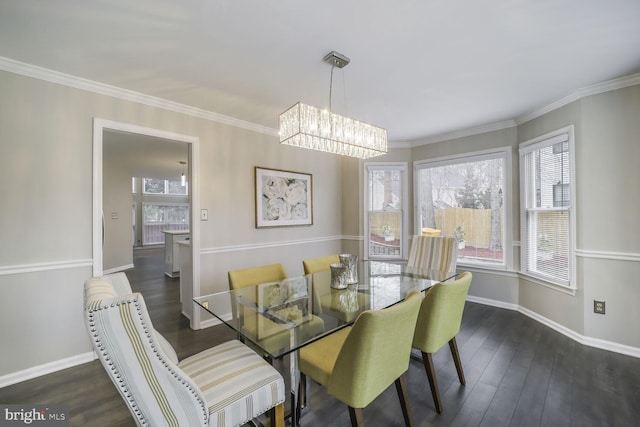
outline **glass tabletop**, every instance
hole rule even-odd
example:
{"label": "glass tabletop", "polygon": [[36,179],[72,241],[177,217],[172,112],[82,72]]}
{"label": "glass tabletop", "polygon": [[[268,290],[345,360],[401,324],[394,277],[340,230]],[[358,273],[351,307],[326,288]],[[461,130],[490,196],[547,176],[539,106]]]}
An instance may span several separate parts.
{"label": "glass tabletop", "polygon": [[330,270],[308,275],[286,279],[280,282],[271,282],[197,297],[193,300],[202,308],[239,333],[240,337],[263,351],[265,355],[275,359],[280,358],[320,338],[352,324],[360,313],[366,310],[380,310],[401,301],[413,290],[424,291],[436,283],[455,277],[455,272],[419,269],[400,264],[375,261],[361,261],[358,266],[358,281],[341,290],[333,288]]}

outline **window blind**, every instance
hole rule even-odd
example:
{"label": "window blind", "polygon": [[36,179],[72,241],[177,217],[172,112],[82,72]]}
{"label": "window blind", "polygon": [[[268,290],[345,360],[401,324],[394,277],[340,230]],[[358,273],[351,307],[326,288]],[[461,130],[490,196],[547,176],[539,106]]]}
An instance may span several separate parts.
{"label": "window blind", "polygon": [[523,183],[522,199],[523,206],[522,237],[522,267],[526,273],[566,286],[570,286],[570,264],[572,255],[570,241],[571,220],[570,211],[572,194],[570,146],[568,133],[562,133],[522,147],[520,153]]}

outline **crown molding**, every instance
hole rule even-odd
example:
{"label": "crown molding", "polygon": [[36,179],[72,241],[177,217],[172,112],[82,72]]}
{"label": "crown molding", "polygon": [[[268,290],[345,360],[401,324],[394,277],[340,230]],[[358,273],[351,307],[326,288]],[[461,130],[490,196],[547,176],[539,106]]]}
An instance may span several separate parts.
{"label": "crown molding", "polygon": [[636,73],[628,76],[626,76],[581,88],[571,94],[552,103],[531,112],[523,115],[515,119],[516,124],[520,125],[583,98],[599,94],[640,84],[640,73]]}
{"label": "crown molding", "polygon": [[417,140],[412,142],[412,147],[416,147],[433,143],[451,140],[517,126],[558,109],[571,103],[586,97],[595,95],[640,84],[640,73],[636,73],[628,76],[626,76],[581,88],[567,96],[538,109],[520,116],[514,119],[452,132],[442,134]]}
{"label": "crown molding", "polygon": [[234,118],[217,113],[160,98],[82,78],[0,56],[0,70],[70,87],[108,96],[145,105],[191,116],[252,131],[272,136],[279,136],[276,129]]}
{"label": "crown molding", "polygon": [[[213,112],[160,98],[78,77],[4,57],[0,57],[0,70],[59,84],[149,106],[183,114],[252,131],[272,136],[278,136],[278,130]],[[567,96],[538,109],[513,119],[450,132],[420,139],[410,142],[396,142],[390,143],[390,148],[413,148],[424,145],[515,127],[576,101],[585,97],[628,87],[640,84],[640,72],[579,89]]]}
{"label": "crown molding", "polygon": [[445,141],[466,137],[499,130],[515,127],[518,124],[513,120],[505,120],[507,121],[498,122],[479,126],[450,132],[437,135],[416,140],[411,143],[411,147],[418,147],[424,145]]}
{"label": "crown molding", "polygon": [[389,141],[388,146],[388,148],[393,149],[408,148],[412,148],[412,144],[411,142],[403,141]]}

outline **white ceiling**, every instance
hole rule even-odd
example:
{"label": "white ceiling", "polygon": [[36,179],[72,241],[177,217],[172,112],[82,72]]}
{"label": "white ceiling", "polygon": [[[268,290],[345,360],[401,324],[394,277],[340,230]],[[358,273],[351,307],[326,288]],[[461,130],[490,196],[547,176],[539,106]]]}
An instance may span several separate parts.
{"label": "white ceiling", "polygon": [[640,71],[640,0],[396,0],[392,1],[342,0],[307,1],[295,0],[19,0],[0,0],[0,56],[184,104],[275,129],[279,114],[298,101],[325,108],[329,103],[329,80],[331,67],[321,60],[332,49],[351,57],[351,64],[334,74],[332,110],[388,129],[390,142],[409,141],[513,119],[552,103],[584,87]]}
{"label": "white ceiling", "polygon": [[[103,134],[103,163],[109,163],[113,165],[117,165],[118,169],[134,177],[179,180],[182,173],[189,177],[188,154],[188,147],[187,143],[149,136],[109,130],[105,130]],[[186,165],[179,164],[182,160]]]}

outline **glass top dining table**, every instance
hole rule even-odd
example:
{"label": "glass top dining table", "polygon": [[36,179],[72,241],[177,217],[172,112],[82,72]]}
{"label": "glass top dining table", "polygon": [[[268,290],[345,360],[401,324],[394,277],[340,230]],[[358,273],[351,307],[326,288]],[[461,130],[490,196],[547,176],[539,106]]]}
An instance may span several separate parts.
{"label": "glass top dining table", "polygon": [[243,340],[250,342],[270,358],[278,359],[314,341],[352,324],[360,313],[366,310],[383,309],[403,300],[413,290],[424,291],[436,283],[448,280],[456,275],[455,271],[427,270],[408,266],[398,263],[375,261],[360,261],[358,268],[358,283],[349,285],[344,289],[334,289],[331,285],[331,272],[327,270],[278,282],[272,282],[195,297],[193,301],[206,311],[237,332]]}
{"label": "glass top dining table", "polygon": [[376,261],[361,261],[357,267],[357,281],[342,289],[332,287],[331,271],[327,270],[304,276],[289,278],[279,282],[271,282],[195,297],[193,301],[206,311],[237,332],[241,340],[250,345],[265,357],[272,360],[283,359],[288,355],[289,363],[289,384],[291,395],[291,403],[288,415],[294,427],[300,424],[299,373],[297,355],[300,348],[352,324],[362,311],[383,309],[401,301],[414,290],[423,291],[438,283],[455,277],[455,271],[426,270],[397,263]]}

